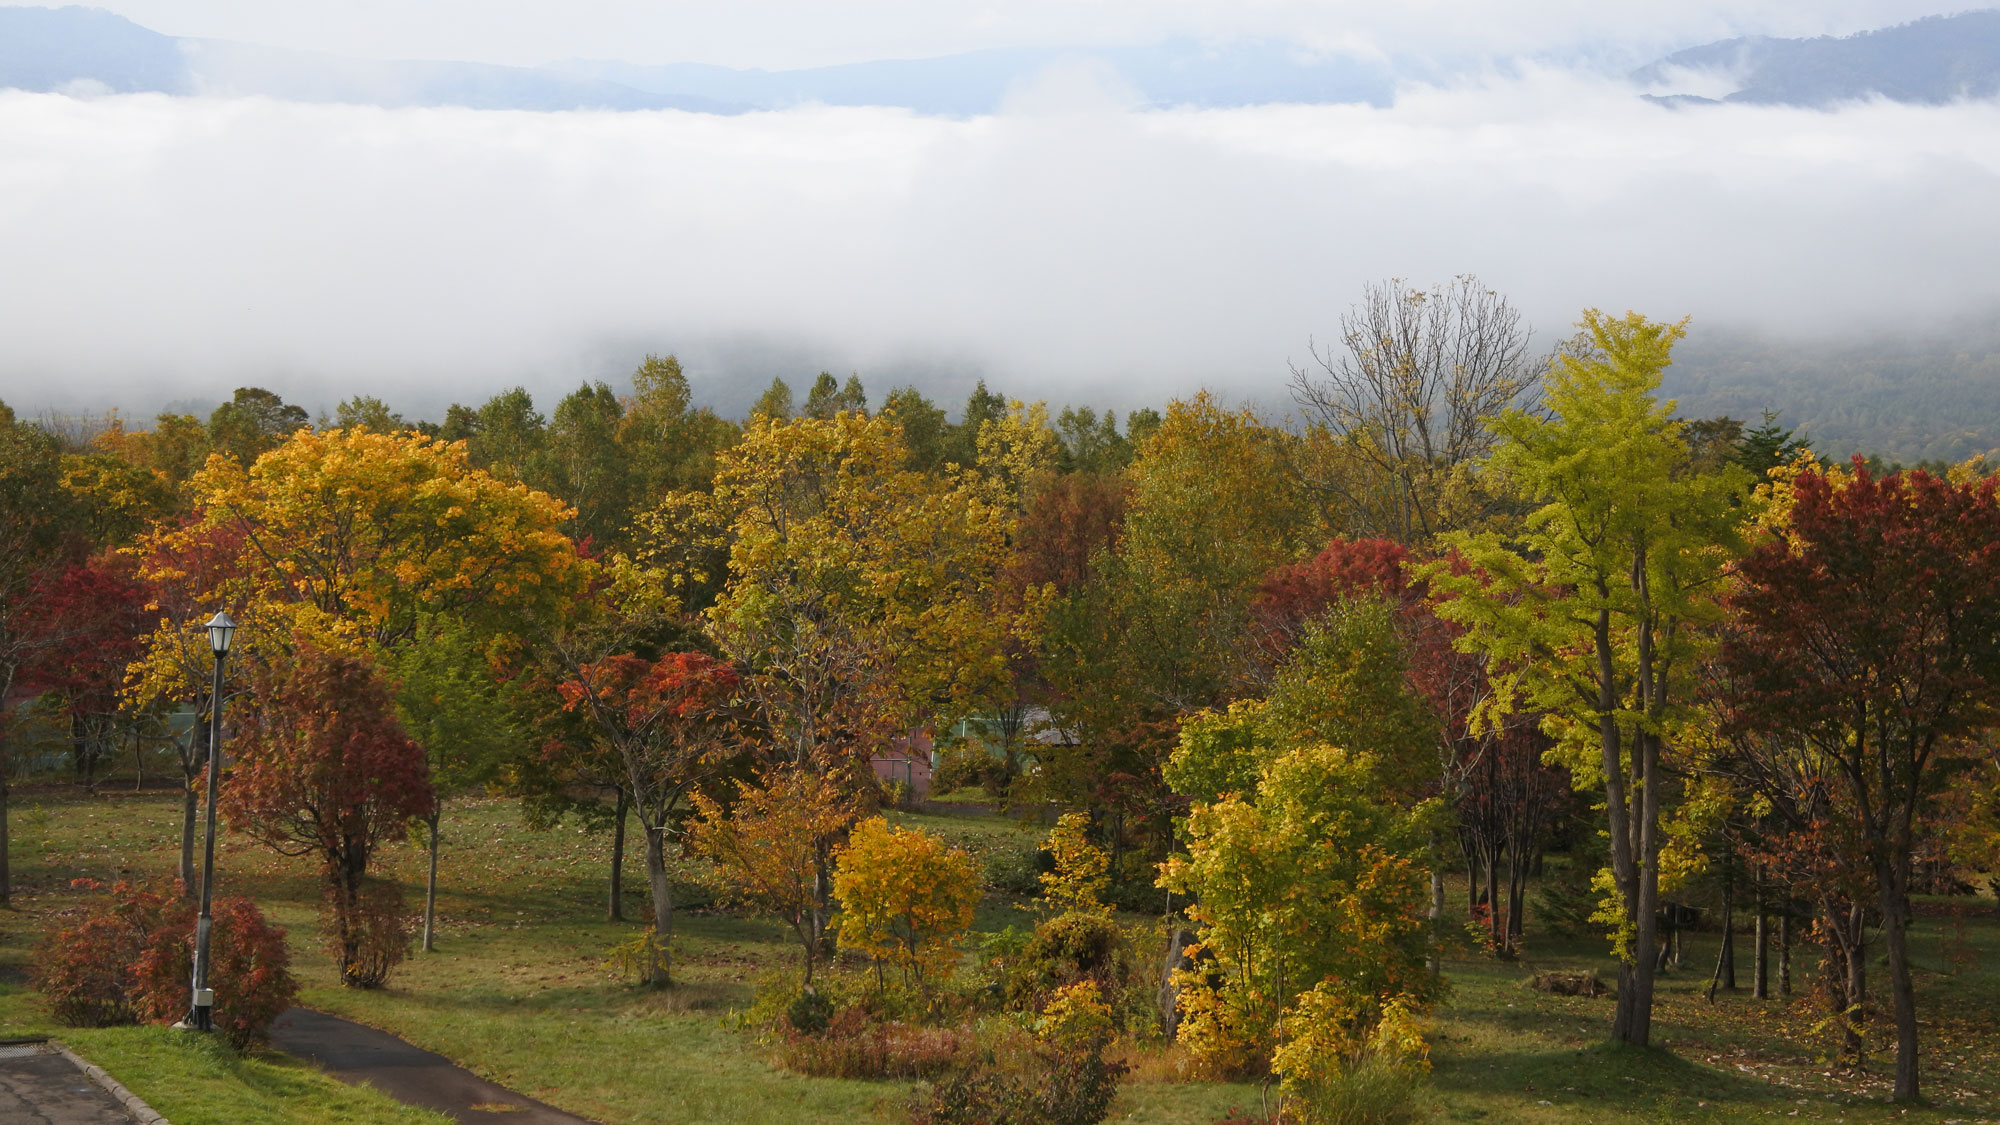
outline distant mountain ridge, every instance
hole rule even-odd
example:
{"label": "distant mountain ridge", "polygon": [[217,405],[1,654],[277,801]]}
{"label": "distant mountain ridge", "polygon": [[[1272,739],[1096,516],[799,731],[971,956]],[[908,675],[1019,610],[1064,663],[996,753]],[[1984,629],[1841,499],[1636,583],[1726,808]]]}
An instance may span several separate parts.
{"label": "distant mountain ridge", "polygon": [[[991,113],[1049,68],[1072,63],[1097,73],[1114,93],[1154,107],[1224,108],[1275,103],[1390,105],[1400,82],[1432,81],[1510,61],[1463,59],[1450,62],[1309,53],[1284,42],[1240,42],[1216,46],[1181,40],[1141,47],[989,49],[936,58],[880,60],[780,72],[689,63],[645,65],[603,60],[575,60],[539,68],[448,61],[370,60],[227,41],[170,37],[100,9],[0,6],[0,87],[73,94],[153,92],[179,96],[266,96],[290,101],[539,111],[676,109],[712,113],[775,110],[801,104],[898,106],[922,113],[961,116]],[[1837,39],[1736,38],[1684,49],[1630,73],[1649,98],[1671,104],[1729,102],[1823,107],[1870,96],[1923,105],[2000,95],[2000,9],[1938,17]]]}
{"label": "distant mountain ridge", "polygon": [[1633,82],[1646,87],[1669,87],[1682,71],[1732,76],[1738,88],[1720,99],[1684,93],[1655,93],[1653,98],[1682,104],[1708,102],[1823,107],[1876,96],[1904,103],[1941,104],[1964,98],[1990,98],[2000,93],[2000,9],[1926,18],[1909,24],[1836,38],[1791,39],[1748,37],[1724,40],[1676,52],[1632,73]]}
{"label": "distant mountain ridge", "polygon": [[530,68],[474,63],[364,60],[215,40],[177,38],[156,33],[111,12],[87,8],[0,7],[0,87],[59,93],[159,93],[171,95],[266,96],[292,101],[353,103],[387,107],[434,106],[551,111],[583,109],[683,109],[714,112],[738,108],[701,99],[638,90],[606,81]]}
{"label": "distant mountain ridge", "polygon": [[291,101],[352,103],[387,107],[440,106],[541,111],[675,109],[720,113],[778,109],[804,103],[899,106],[931,114],[968,115],[996,112],[1012,92],[1051,65],[1074,62],[1092,66],[1151,105],[1239,106],[1275,102],[1391,102],[1398,73],[1386,62],[1343,56],[1313,56],[1287,44],[1241,43],[1215,48],[1181,40],[1153,47],[985,50],[938,58],[876,61],[787,71],[743,70],[697,64],[642,65],[583,59],[540,69],[460,62],[367,60],[226,41],[172,38],[100,9],[0,6],[0,87],[63,93],[161,93],[180,96],[267,96]]}

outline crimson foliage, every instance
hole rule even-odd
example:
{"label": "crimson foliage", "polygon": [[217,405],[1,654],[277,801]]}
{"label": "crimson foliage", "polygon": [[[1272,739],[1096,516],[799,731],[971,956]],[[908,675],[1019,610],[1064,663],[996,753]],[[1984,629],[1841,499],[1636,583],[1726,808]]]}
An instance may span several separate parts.
{"label": "crimson foliage", "polygon": [[[58,1021],[70,1026],[106,1026],[143,1021],[170,1023],[185,1016],[189,1007],[196,906],[171,889],[148,889],[121,882],[113,887],[111,902],[70,925],[52,930],[38,953],[32,979]],[[209,982],[216,994],[214,1018],[216,1030],[238,1049],[265,1040],[270,1024],[295,1001],[299,985],[290,973],[284,930],[269,923],[250,900],[233,897],[217,900],[212,909]]]}
{"label": "crimson foliage", "polygon": [[1851,477],[1812,471],[1799,476],[1788,524],[1744,559],[1720,660],[1732,689],[1726,701],[1726,722],[1754,758],[1748,771],[1753,779],[1776,779],[1821,761],[1829,766],[1816,781],[1837,797],[1816,807],[1843,820],[1846,830],[1835,836],[1816,823],[1794,826],[1824,841],[1846,841],[1845,863],[1872,873],[1879,901],[1898,1030],[1897,1098],[1917,1097],[1917,1028],[1907,949],[1912,862],[1938,798],[1976,755],[1969,736],[2000,721],[2000,503],[1993,478],[1958,485],[1919,470],[1876,478],[1857,459]]}

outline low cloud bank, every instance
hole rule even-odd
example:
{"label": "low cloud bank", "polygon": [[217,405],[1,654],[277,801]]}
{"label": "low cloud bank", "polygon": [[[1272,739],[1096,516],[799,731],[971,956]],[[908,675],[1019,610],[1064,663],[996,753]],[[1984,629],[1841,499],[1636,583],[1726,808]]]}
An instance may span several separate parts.
{"label": "low cloud bank", "polygon": [[421,414],[522,381],[543,400],[585,378],[619,378],[644,351],[680,351],[722,406],[736,407],[773,375],[855,370],[871,385],[932,380],[948,393],[978,374],[1013,392],[1130,403],[1208,383],[1244,397],[1277,398],[1287,369],[1371,280],[1395,276],[1422,283],[1469,271],[1512,296],[1551,337],[1586,304],[1808,337],[1917,327],[1999,304],[2000,104],[1854,105],[1832,112],[1737,106],[1676,110],[1644,102],[1619,83],[1548,69],[1459,87],[1404,89],[1393,108],[1314,106],[1139,112],[1090,74],[1051,73],[999,115],[954,121],[893,110],[812,108],[722,118],[674,112],[546,114],[300,105],[270,101],[0,94],[1,398],[27,411],[119,404],[141,410],[254,381],[314,407],[369,392]]}

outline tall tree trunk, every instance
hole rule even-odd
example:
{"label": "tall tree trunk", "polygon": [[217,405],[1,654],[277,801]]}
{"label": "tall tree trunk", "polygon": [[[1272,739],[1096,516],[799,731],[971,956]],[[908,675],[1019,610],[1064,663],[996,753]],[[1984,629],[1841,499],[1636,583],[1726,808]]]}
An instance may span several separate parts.
{"label": "tall tree trunk", "polygon": [[180,869],[183,897],[192,900],[198,896],[195,872],[194,856],[198,814],[198,786],[206,767],[207,747],[204,740],[197,749],[197,736],[199,725],[191,727],[187,735],[187,744],[181,751],[184,774]]}
{"label": "tall tree trunk", "polygon": [[1487,920],[1488,930],[1496,950],[1505,950],[1506,924],[1501,912],[1498,883],[1498,855],[1495,848],[1485,846],[1482,850],[1484,877],[1483,895],[1487,909]]}
{"label": "tall tree trunk", "polygon": [[1724,864],[1722,938],[1719,963],[1721,987],[1732,992],[1737,988],[1736,980],[1734,910],[1734,866],[1730,856],[1726,855]]}
{"label": "tall tree trunk", "polygon": [[9,858],[11,847],[8,813],[10,760],[4,737],[0,735],[0,908],[11,904],[11,874]]}
{"label": "tall tree trunk", "polygon": [[[1636,803],[1634,833],[1638,845],[1627,853],[1631,876],[1628,918],[1636,930],[1631,957],[1622,967],[1618,1003],[1614,1018],[1613,1039],[1635,1046],[1649,1046],[1658,948],[1658,745],[1655,736],[1640,732],[1634,740]],[[1611,763],[1614,773],[1623,773],[1615,757]]]}
{"label": "tall tree trunk", "polygon": [[[1906,897],[1907,876],[1896,859],[1877,864],[1881,895],[1882,926],[1897,1034],[1897,1050],[1894,1099],[1899,1102],[1914,1102],[1919,1097],[1919,1039],[1908,953],[1908,905]],[[1908,857],[1908,842],[1901,841],[1900,857]]]}
{"label": "tall tree trunk", "polygon": [[1778,918],[1779,938],[1779,986],[1781,996],[1790,997],[1792,990],[1792,932],[1791,903],[1788,897]]}
{"label": "tall tree trunk", "polygon": [[1508,900],[1508,946],[1511,952],[1524,934],[1524,919],[1525,865],[1519,841],[1510,850]]}
{"label": "tall tree trunk", "polygon": [[1760,880],[1755,885],[1755,939],[1753,997],[1758,1000],[1769,999],[1769,912],[1764,896],[1763,884]]}
{"label": "tall tree trunk", "polygon": [[663,986],[672,984],[667,943],[672,935],[672,912],[671,889],[665,862],[664,826],[649,824],[642,808],[641,821],[646,838],[645,856],[651,901],[655,944],[648,983]]}
{"label": "tall tree trunk", "polygon": [[191,899],[197,896],[194,856],[198,819],[198,798],[193,782],[184,784],[179,866],[183,897]]}
{"label": "tall tree trunk", "polygon": [[617,789],[616,811],[614,819],[614,833],[610,868],[607,919],[614,922],[625,921],[622,904],[625,839],[629,805],[626,791],[622,786]]}
{"label": "tall tree trunk", "polygon": [[435,805],[426,821],[428,829],[428,865],[421,949],[423,953],[435,952],[434,936],[440,833],[441,801]]}
{"label": "tall tree trunk", "polygon": [[1438,832],[1434,828],[1430,833],[1430,853],[1432,860],[1430,874],[1430,902],[1428,911],[1431,933],[1426,962],[1428,970],[1434,974],[1441,972],[1441,921],[1445,907],[1445,894],[1443,860]]}

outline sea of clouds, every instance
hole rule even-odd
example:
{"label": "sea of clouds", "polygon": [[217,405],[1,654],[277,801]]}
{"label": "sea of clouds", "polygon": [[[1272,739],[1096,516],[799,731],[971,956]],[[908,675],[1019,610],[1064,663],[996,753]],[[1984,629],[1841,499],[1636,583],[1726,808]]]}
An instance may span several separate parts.
{"label": "sea of clouds", "polygon": [[891,109],[811,107],[730,117],[668,112],[550,114],[305,105],[265,100],[0,94],[0,398],[26,412],[120,405],[139,412],[257,382],[317,409],[355,392],[379,395],[417,415],[522,382],[545,404],[586,377],[617,381],[645,351],[680,353],[717,404],[740,409],[771,376],[858,371],[874,390],[912,379],[952,398],[976,374],[1016,394],[1132,404],[1206,384],[1247,399],[1280,399],[1287,371],[1373,279],[1428,283],[1471,272],[1511,297],[1549,340],[1588,306],[1808,337],[1909,328],[2000,305],[2000,103],[1919,107],[1872,101],[1827,111],[1739,106],[1671,108],[1641,99],[1628,84],[1579,70],[1533,67],[1400,92],[1393,107],[1280,105],[1228,110],[1141,109],[1109,73],[1059,66],[1019,89],[1001,114],[956,120]]}

